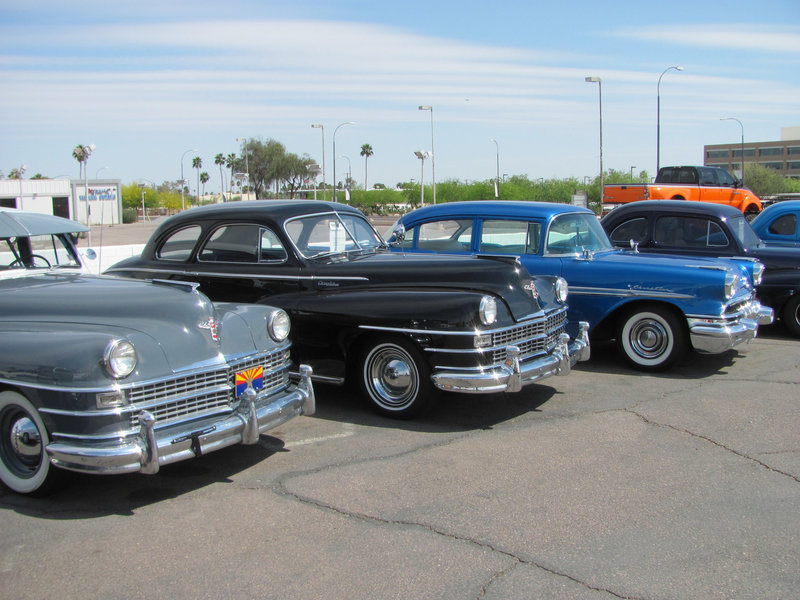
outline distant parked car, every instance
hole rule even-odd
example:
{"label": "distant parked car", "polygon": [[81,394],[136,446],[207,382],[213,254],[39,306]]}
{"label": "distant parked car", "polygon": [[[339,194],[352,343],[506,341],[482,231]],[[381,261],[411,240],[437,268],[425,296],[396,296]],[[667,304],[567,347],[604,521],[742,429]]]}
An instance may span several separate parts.
{"label": "distant parked car", "polygon": [[790,200],[773,204],[764,209],[751,223],[754,231],[768,246],[800,247],[800,200]]}
{"label": "distant parked car", "polygon": [[438,390],[475,393],[518,392],[523,386],[553,375],[566,375],[575,362],[589,357],[587,329],[578,329],[572,339],[565,333],[567,284],[557,277],[530,275],[514,258],[432,257],[405,258],[390,252],[367,218],[358,209],[339,203],[295,200],[236,202],[187,210],[166,220],[154,231],[141,256],[121,261],[106,272],[128,277],[196,281],[207,296],[219,301],[266,303],[284,308],[293,319],[293,356],[312,367],[317,380],[332,383],[358,382],[366,399],[383,415],[405,418],[416,415],[430,407]]}
{"label": "distant parked car", "polygon": [[755,299],[749,276],[743,266],[732,261],[663,257],[644,257],[614,249],[592,210],[563,204],[534,202],[475,201],[446,203],[420,208],[401,217],[393,228],[389,242],[399,253],[450,253],[517,256],[528,271],[564,277],[570,285],[569,319],[572,325],[580,321],[589,321],[592,340],[615,339],[620,350],[631,365],[642,370],[659,370],[669,366],[691,347],[701,353],[720,353],[755,337],[758,325],[772,322],[772,310],[761,306]]}
{"label": "distant parked car", "polygon": [[[744,257],[764,265],[763,279],[756,287],[757,295],[761,303],[772,308],[793,335],[800,336],[800,248],[780,247],[769,247],[763,243],[744,216],[732,207],[702,202],[662,201],[634,202],[615,209],[600,222],[616,246],[631,248],[631,240],[642,253],[674,254],[713,257]],[[772,210],[780,205],[775,205],[766,210]]]}
{"label": "distant parked car", "polygon": [[0,208],[0,269],[32,270],[51,269],[67,272],[86,272],[86,261],[95,259],[95,253],[91,250],[79,251],[74,243],[76,234],[88,231],[88,227],[73,220],[45,214],[6,208]]}

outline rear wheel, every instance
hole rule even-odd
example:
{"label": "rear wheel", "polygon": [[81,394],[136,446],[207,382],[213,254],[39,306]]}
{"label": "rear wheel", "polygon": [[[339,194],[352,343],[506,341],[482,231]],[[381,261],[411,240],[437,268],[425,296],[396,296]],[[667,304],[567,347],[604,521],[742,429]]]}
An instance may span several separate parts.
{"label": "rear wheel", "polygon": [[653,371],[663,370],[681,358],[687,349],[687,335],[679,319],[670,310],[659,306],[651,305],[631,309],[621,319],[617,334],[618,347],[632,366],[640,370]]}
{"label": "rear wheel", "polygon": [[752,204],[747,206],[744,212],[745,217],[748,222],[753,220],[759,213],[758,207]]}
{"label": "rear wheel", "polygon": [[42,495],[54,490],[61,481],[65,472],[51,466],[45,449],[50,440],[40,416],[28,399],[15,391],[0,392],[0,481],[16,493]]}
{"label": "rear wheel", "polygon": [[789,331],[794,335],[800,337],[800,295],[795,295],[788,300],[782,311],[782,320]]}
{"label": "rear wheel", "polygon": [[436,391],[430,379],[430,370],[419,349],[409,341],[401,338],[392,338],[388,340],[373,341],[368,344],[361,355],[360,366],[361,375],[359,379],[362,390],[377,411],[393,418],[410,418],[425,412],[432,406]]}

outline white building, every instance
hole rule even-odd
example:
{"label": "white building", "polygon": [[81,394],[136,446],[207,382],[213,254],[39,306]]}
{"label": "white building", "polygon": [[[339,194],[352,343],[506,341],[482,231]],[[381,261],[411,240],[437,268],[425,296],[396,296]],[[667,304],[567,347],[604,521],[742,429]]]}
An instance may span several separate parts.
{"label": "white building", "polygon": [[[122,222],[122,193],[120,180],[102,179],[89,180],[86,186],[83,181],[64,179],[9,179],[0,181],[0,206],[70,218],[85,224],[96,225],[118,224]],[[88,202],[85,188],[88,187]]]}

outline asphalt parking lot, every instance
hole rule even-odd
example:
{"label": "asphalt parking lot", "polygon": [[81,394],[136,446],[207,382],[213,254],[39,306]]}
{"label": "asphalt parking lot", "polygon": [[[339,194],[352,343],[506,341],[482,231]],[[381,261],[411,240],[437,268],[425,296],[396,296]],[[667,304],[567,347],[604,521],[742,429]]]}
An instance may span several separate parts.
{"label": "asphalt parking lot", "polygon": [[611,347],[593,348],[594,357],[567,377],[551,378],[514,395],[449,395],[426,418],[406,423],[374,415],[345,389],[317,386],[318,414],[292,420],[251,446],[240,446],[162,469],[158,476],[75,476],[71,485],[47,499],[29,499],[0,491],[0,596],[10,598],[370,598],[395,599],[622,598],[784,599],[800,597],[800,461],[798,394],[800,379],[798,343],[773,326],[751,344],[721,356],[690,357],[669,374],[645,375],[625,370]]}

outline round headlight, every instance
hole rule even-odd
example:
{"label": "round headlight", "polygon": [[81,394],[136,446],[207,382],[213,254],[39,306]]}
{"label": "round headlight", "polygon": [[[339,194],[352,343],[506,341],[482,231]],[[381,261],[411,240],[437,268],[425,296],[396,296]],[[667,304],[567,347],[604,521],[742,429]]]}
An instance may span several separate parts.
{"label": "round headlight", "polygon": [[555,291],[556,298],[559,302],[564,303],[566,302],[568,295],[568,285],[566,280],[561,277],[556,278]]}
{"label": "round headlight", "polygon": [[479,309],[479,313],[481,321],[484,325],[491,325],[497,320],[497,307],[495,298],[490,296],[484,296],[481,300]]}
{"label": "round headlight", "polygon": [[278,309],[272,312],[269,317],[268,322],[268,331],[270,336],[274,341],[279,342],[286,340],[290,332],[291,326],[290,319],[287,313],[283,310]]}
{"label": "round headlight", "polygon": [[753,282],[754,286],[758,286],[762,283],[764,268],[765,270],[763,263],[759,262],[755,262],[753,266]]}
{"label": "round headlight", "polygon": [[132,373],[136,367],[137,361],[136,351],[132,343],[127,340],[114,340],[107,347],[104,354],[104,365],[109,375],[117,379],[126,377]]}

